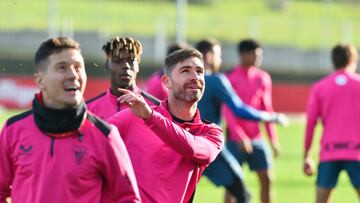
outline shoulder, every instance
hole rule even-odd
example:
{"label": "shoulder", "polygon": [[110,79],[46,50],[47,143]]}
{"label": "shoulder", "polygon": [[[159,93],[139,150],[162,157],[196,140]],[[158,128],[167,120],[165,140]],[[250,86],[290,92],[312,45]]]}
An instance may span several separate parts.
{"label": "shoulder", "polygon": [[254,69],[256,70],[257,75],[263,79],[264,80],[271,80],[271,78],[270,74],[266,71],[259,68]]}
{"label": "shoulder", "polygon": [[207,123],[203,122],[202,130],[203,129],[204,131],[202,132],[206,132],[212,135],[213,136],[217,137],[221,137],[222,139],[223,135],[223,132],[221,128],[221,127],[214,123],[207,121]]}
{"label": "shoulder", "polygon": [[201,121],[205,124],[212,124],[212,122],[203,118],[201,118]]}
{"label": "shoulder", "polygon": [[21,113],[17,115],[11,117],[7,120],[6,125],[7,127],[26,118],[29,116],[31,116],[33,114],[33,110],[28,110],[28,111]]}
{"label": "shoulder", "polygon": [[312,90],[316,90],[328,87],[328,84],[332,82],[333,82],[334,79],[334,75],[331,74],[331,75],[326,76],[323,78],[315,82],[312,86]]}
{"label": "shoulder", "polygon": [[88,116],[87,119],[92,123],[93,123],[96,128],[101,131],[104,136],[107,137],[108,137],[110,133],[112,128],[110,124],[107,123],[107,122],[96,116],[90,112],[88,112]]}
{"label": "shoulder", "polygon": [[202,118],[201,119],[201,120],[204,126],[205,126],[209,129],[213,129],[222,131],[221,128],[221,127],[214,123],[206,119]]}
{"label": "shoulder", "polygon": [[104,92],[100,94],[99,95],[94,97],[95,98],[92,98],[86,101],[87,106],[88,105],[95,102],[96,101],[102,98],[106,95],[106,92]]}
{"label": "shoulder", "polygon": [[149,93],[146,92],[141,90],[140,94],[146,99],[148,100],[153,104],[157,106],[161,104],[161,100],[160,100],[154,96]]}

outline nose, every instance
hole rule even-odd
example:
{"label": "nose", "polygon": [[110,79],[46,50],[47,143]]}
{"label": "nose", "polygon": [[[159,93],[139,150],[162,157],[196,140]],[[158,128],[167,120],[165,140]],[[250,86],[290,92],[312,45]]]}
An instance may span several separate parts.
{"label": "nose", "polygon": [[79,77],[79,73],[75,67],[73,66],[71,66],[68,70],[68,74],[67,74],[69,78],[74,79],[78,79]]}
{"label": "nose", "polygon": [[131,66],[129,62],[127,62],[123,64],[122,67],[124,69],[130,69]]}
{"label": "nose", "polygon": [[199,73],[195,70],[191,72],[191,79],[198,80],[200,80],[202,78],[202,74]]}

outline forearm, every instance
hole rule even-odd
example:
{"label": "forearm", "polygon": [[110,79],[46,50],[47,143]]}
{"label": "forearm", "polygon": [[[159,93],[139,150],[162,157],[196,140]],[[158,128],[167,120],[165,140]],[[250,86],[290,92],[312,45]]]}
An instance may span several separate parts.
{"label": "forearm", "polygon": [[154,111],[151,117],[145,121],[150,128],[160,139],[167,144],[176,151],[184,156],[189,158],[199,163],[203,164],[207,164],[214,160],[222,148],[223,144],[223,137],[222,132],[219,128],[215,128],[203,134],[199,135],[194,135],[179,126],[161,115],[158,112]]}
{"label": "forearm", "polygon": [[314,135],[314,132],[316,124],[316,119],[313,117],[308,117],[308,119],[306,125],[305,135],[304,146],[304,157],[305,157],[309,156],[309,152],[311,147]]}
{"label": "forearm", "polygon": [[265,128],[267,133],[269,137],[270,142],[273,144],[278,144],[278,139],[276,131],[276,126],[272,123],[267,123],[269,122],[265,123]]}

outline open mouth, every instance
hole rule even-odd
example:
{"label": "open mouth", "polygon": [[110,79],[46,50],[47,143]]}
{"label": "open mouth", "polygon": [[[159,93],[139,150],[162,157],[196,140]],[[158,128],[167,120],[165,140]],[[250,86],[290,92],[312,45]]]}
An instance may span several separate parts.
{"label": "open mouth", "polygon": [[64,88],[65,91],[69,93],[74,93],[80,89],[79,87],[75,85],[70,85],[72,86],[68,86]]}

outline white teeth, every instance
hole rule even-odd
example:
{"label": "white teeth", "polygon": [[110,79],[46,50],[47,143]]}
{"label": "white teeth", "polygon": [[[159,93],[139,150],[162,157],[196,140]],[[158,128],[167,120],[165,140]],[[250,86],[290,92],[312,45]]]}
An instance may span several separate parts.
{"label": "white teeth", "polygon": [[78,87],[74,85],[75,86],[69,86],[65,87],[65,90],[69,91],[68,90],[70,91],[74,90],[78,90],[79,88]]}

